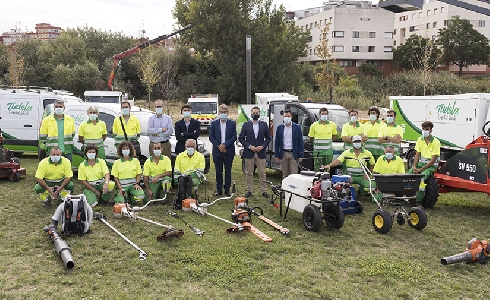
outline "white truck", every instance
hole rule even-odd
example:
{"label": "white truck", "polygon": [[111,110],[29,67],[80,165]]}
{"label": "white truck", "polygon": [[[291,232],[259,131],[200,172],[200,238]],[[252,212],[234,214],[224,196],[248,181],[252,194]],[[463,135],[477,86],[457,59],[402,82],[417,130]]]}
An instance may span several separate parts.
{"label": "white truck", "polygon": [[219,117],[218,106],[219,108],[218,94],[194,94],[188,99],[188,103],[192,106],[192,112],[191,117],[197,120],[201,123],[201,130],[209,130],[211,122]]}
{"label": "white truck", "polygon": [[[243,123],[250,120],[251,109],[255,106],[260,107],[260,120],[269,124],[271,136],[271,141],[266,150],[266,167],[280,172],[280,164],[275,161],[274,151],[275,137],[277,126],[283,123],[283,117],[281,113],[286,108],[291,110],[292,117],[292,121],[300,125],[305,143],[305,149],[304,158],[302,165],[305,169],[313,170],[314,162],[312,157],[313,151],[313,146],[308,136],[310,126],[319,119],[319,110],[324,107],[329,110],[329,120],[333,121],[337,126],[338,136],[334,138],[334,157],[338,157],[343,151],[343,144],[341,141],[340,135],[343,125],[348,122],[348,113],[346,109],[339,105],[320,103],[299,102],[298,97],[285,93],[256,93],[256,103],[252,104],[238,105],[238,112],[237,132],[240,133]],[[244,160],[242,158],[242,170],[245,174],[246,169]],[[244,150],[241,148],[240,156]],[[241,146],[238,141],[237,139],[237,144]]]}
{"label": "white truck", "polygon": [[402,143],[402,154],[407,160],[410,168],[413,164],[413,159],[415,155],[415,144],[417,140],[421,135],[421,124],[425,121],[431,121],[434,125],[432,134],[441,141],[441,160],[445,161],[455,154],[463,150],[470,143],[478,137],[483,135],[483,128],[486,122],[490,120],[490,94],[484,93],[472,93],[468,94],[449,95],[429,96],[390,96],[390,106],[396,113],[396,123],[401,125],[404,129],[404,133]]}
{"label": "white truck", "polygon": [[86,91],[85,90],[84,95],[85,102],[111,103],[120,103],[123,101],[129,101],[133,106],[134,104],[134,100],[130,100],[128,99],[128,95],[127,93],[123,93],[119,91]]}

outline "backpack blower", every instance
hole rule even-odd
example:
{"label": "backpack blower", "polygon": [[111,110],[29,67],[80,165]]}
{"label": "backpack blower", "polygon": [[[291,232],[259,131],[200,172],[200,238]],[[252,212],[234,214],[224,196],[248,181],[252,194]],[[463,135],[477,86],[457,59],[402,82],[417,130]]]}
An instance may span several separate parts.
{"label": "backpack blower", "polygon": [[490,259],[490,244],[485,240],[481,240],[474,238],[469,241],[466,249],[464,252],[447,257],[441,259],[441,264],[445,265],[452,264],[460,262],[464,262],[469,263],[478,262],[482,264],[486,263],[486,261]]}

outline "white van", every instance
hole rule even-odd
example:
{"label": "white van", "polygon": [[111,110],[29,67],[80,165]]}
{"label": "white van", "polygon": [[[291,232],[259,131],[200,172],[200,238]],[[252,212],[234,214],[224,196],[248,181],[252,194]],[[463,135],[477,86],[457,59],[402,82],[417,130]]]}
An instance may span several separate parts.
{"label": "white van", "polygon": [[[108,134],[104,144],[107,162],[109,166],[112,166],[113,162],[118,159],[116,147],[114,145],[114,140],[112,132],[113,123],[120,115],[121,109],[120,104],[110,103],[91,103],[84,102],[80,103],[65,103],[65,113],[71,116],[74,120],[76,131],[74,139],[75,150],[73,154],[72,166],[78,166],[83,160],[83,154],[81,150],[82,145],[78,141],[78,129],[81,123],[88,121],[87,109],[91,106],[97,107],[99,112],[99,119],[105,122]],[[149,156],[149,139],[147,125],[148,119],[155,113],[149,110],[132,105],[130,113],[138,118],[140,122],[141,134],[139,140],[141,152],[140,161],[143,164]],[[206,163],[205,173],[209,171],[209,160],[210,156],[208,151],[204,147],[204,142],[198,139],[198,150],[205,155]],[[44,117],[54,112],[54,104],[50,104],[45,108]],[[174,151],[176,143],[176,139],[173,135],[170,140],[172,148],[172,161],[176,160],[175,159]],[[42,159],[47,155],[39,146],[39,158]]]}
{"label": "white van", "polygon": [[57,100],[62,100],[66,103],[74,102],[78,103],[80,99],[73,97],[67,97],[64,95],[58,94],[50,90],[26,88],[4,89],[0,89],[0,127],[3,133],[5,147],[16,152],[37,152],[40,125],[45,107]]}

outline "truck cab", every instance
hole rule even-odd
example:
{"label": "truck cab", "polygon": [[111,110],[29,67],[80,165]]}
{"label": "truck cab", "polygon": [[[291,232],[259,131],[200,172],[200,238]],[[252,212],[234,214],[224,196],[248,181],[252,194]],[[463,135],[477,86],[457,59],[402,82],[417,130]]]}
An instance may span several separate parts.
{"label": "truck cab", "polygon": [[133,106],[134,104],[134,100],[128,100],[128,95],[127,93],[123,93],[119,91],[86,91],[85,90],[84,95],[85,102],[109,103],[120,103],[123,101],[129,101]]}
{"label": "truck cab", "polygon": [[191,117],[199,121],[200,122],[201,130],[209,130],[211,122],[219,117],[218,114],[218,109],[219,103],[217,94],[213,94],[197,95],[198,94],[190,96],[192,98],[188,98],[188,102],[192,107],[192,112]]}

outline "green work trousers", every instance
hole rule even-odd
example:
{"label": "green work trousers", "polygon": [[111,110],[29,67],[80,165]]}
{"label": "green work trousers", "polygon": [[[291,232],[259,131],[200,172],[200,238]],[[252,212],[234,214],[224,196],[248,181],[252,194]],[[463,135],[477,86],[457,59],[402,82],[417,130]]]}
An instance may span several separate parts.
{"label": "green work trousers", "polygon": [[[135,190],[134,185],[132,185],[125,188],[123,188],[127,195],[129,195],[129,202],[130,204],[134,204],[142,201],[145,202],[145,193],[143,189],[139,190]],[[124,203],[125,199],[123,195],[119,192],[114,196],[114,200],[115,204],[120,203]]]}
{"label": "green work trousers", "polygon": [[314,160],[314,168],[316,172],[318,172],[320,168],[321,165],[326,165],[331,163],[333,158],[333,154],[332,150],[326,150],[320,151],[316,150],[313,152]]}

